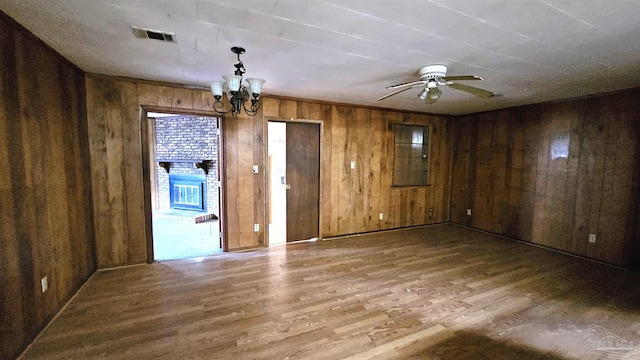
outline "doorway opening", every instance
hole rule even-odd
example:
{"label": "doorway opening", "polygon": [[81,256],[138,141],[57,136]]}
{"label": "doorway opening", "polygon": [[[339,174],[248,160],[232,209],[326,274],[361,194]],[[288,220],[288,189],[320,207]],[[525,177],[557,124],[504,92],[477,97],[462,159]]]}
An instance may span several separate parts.
{"label": "doorway opening", "polygon": [[147,112],[148,128],[150,171],[153,259],[159,261],[201,257],[221,253],[223,248],[220,230],[220,188],[219,119],[215,117],[195,115],[153,112]]}
{"label": "doorway opening", "polygon": [[286,196],[286,127],[286,123],[269,121],[268,124],[268,159],[269,207],[268,216],[269,228],[268,232],[269,236],[268,242],[270,246],[286,243],[287,238],[286,217],[287,211]]}
{"label": "doorway opening", "polygon": [[315,121],[294,121],[290,122],[268,121],[268,200],[269,246],[276,245],[288,242],[316,239],[320,238],[320,148],[321,122]]}

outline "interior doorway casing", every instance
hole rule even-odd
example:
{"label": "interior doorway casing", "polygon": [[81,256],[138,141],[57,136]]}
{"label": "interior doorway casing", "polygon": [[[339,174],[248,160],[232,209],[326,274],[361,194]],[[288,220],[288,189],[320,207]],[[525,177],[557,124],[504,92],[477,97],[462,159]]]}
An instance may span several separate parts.
{"label": "interior doorway casing", "polygon": [[[322,241],[322,207],[320,204],[322,197],[322,192],[323,174],[322,167],[323,139],[324,125],[322,120],[302,119],[297,119],[293,118],[289,119],[284,119],[273,117],[265,117],[267,124],[270,122],[295,123],[302,123],[315,124],[319,126],[319,147],[318,158],[319,167],[318,171],[319,175],[318,184],[318,230],[317,239]],[[265,194],[266,214],[269,214],[271,205],[269,200],[270,198],[270,193],[271,185],[270,180],[271,176],[266,176],[267,184]],[[268,154],[269,139],[268,126],[265,126],[266,139],[265,143],[264,153]],[[267,246],[269,246],[269,226],[270,220],[267,215],[266,234]],[[269,169],[268,162],[268,156],[266,156],[267,162],[264,167],[265,169]]]}
{"label": "interior doorway casing", "polygon": [[224,154],[224,121],[223,117],[216,113],[211,111],[198,111],[167,107],[147,106],[140,106],[140,119],[142,155],[143,194],[144,202],[145,233],[147,253],[147,263],[154,263],[153,232],[152,224],[153,220],[153,206],[152,202],[157,200],[152,198],[152,183],[151,179],[155,177],[155,172],[158,170],[155,162],[155,140],[151,138],[150,124],[153,120],[148,118],[147,112],[156,112],[176,114],[191,116],[204,116],[218,119],[218,170],[219,198],[218,215],[220,227],[220,238],[222,250],[227,253],[228,247],[225,235],[227,233],[226,224],[226,211],[225,207],[226,199],[226,192],[222,181],[225,177]]}

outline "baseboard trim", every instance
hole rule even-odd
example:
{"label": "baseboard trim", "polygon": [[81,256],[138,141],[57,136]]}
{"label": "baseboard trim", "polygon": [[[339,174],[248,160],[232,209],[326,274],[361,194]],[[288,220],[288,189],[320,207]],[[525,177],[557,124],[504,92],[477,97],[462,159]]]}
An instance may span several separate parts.
{"label": "baseboard trim", "polygon": [[619,269],[627,271],[632,271],[632,269],[616,264],[585,256],[569,252],[548,246],[534,243],[529,241],[524,240],[511,237],[501,234],[477,228],[462,224],[456,223],[451,222],[450,224],[460,227],[488,234],[510,240],[515,241],[527,245],[551,251],[572,257],[596,263]]}

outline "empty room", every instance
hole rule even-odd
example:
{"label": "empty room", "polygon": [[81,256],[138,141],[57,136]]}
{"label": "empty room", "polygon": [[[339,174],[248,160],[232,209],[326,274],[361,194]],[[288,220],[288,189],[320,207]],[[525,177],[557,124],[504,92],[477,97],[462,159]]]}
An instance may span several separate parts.
{"label": "empty room", "polygon": [[0,359],[420,359],[441,360],[512,359],[640,359],[640,1],[517,0],[99,0],[0,0],[0,337]]}

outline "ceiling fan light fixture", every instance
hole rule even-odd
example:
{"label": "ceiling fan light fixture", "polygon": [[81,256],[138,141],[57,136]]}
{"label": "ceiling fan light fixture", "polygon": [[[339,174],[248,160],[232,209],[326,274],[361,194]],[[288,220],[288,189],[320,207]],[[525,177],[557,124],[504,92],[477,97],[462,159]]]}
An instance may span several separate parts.
{"label": "ceiling fan light fixture", "polygon": [[422,100],[425,100],[427,97],[429,92],[427,88],[425,88],[419,93],[418,97]]}
{"label": "ceiling fan light fixture", "polygon": [[434,100],[438,99],[441,95],[442,94],[441,90],[436,87],[433,87],[429,92],[429,98],[433,100]]}

